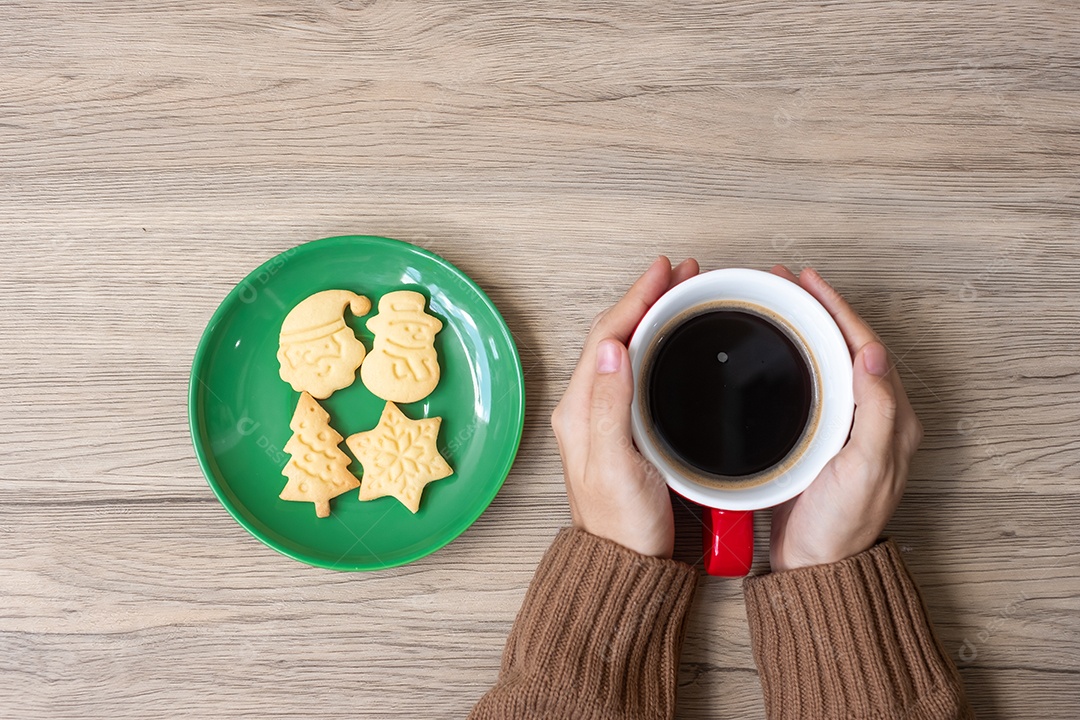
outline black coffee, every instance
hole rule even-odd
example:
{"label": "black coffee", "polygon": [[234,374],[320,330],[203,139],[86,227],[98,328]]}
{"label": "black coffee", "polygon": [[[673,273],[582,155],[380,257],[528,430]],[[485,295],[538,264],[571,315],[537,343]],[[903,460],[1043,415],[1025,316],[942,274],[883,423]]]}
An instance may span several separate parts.
{"label": "black coffee", "polygon": [[808,423],[813,399],[813,380],[805,358],[789,335],[772,322],[753,313],[736,310],[713,310],[691,317],[661,338],[653,351],[647,379],[649,412],[656,432],[673,453],[694,468],[713,475],[734,477],[751,475],[767,469],[782,461],[797,443]]}

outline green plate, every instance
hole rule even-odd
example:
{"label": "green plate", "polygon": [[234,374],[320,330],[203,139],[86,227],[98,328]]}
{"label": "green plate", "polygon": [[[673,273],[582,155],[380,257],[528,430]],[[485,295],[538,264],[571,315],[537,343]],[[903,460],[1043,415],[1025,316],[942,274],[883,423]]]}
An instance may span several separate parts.
{"label": "green plate", "polygon": [[[283,554],[312,565],[340,570],[374,570],[406,564],[440,549],[463,532],[483,513],[502,486],[517,452],[525,417],[523,372],[512,335],[491,300],[465,274],[440,257],[410,244],[380,237],[352,236],[322,239],[293,248],[262,264],[228,294],[209,322],[194,357],[189,392],[189,418],[195,451],[211,488],[231,515],[256,538]],[[318,519],[311,503],[282,501],[277,496],[287,482],[281,471],[289,457],[282,450],[291,434],[289,425],[299,394],[279,378],[277,355],[279,328],[288,311],[307,296],[325,289],[346,289],[368,296],[374,309],[362,319],[346,313],[346,321],[370,351],[373,336],[364,327],[383,293],[401,289],[417,290],[429,298],[429,312],[445,323],[435,342],[442,375],[437,388],[424,400],[399,406],[409,418],[442,416],[438,445],[455,474],[426,485],[419,512],[414,515],[392,496],[360,503],[356,489],[331,500],[331,517]],[[366,389],[358,376],[353,384],[319,403],[330,413],[332,426],[344,437],[375,427],[385,403]],[[361,476],[361,466],[352,456],[350,470]]]}

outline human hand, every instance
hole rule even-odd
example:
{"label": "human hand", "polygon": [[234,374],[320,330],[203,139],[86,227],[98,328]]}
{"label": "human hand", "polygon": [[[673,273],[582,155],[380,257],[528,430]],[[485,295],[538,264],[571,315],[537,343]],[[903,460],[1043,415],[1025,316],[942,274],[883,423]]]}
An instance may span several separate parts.
{"label": "human hand", "polygon": [[853,356],[853,386],[856,408],[850,438],[842,450],[828,463],[806,491],[772,510],[771,568],[778,571],[839,561],[872,547],[895,510],[904,491],[910,461],[924,434],[895,369],[890,367],[886,348],[877,335],[838,293],[812,268],[803,269],[798,277],[779,264],[771,272],[798,284],[812,295],[830,312],[840,329]]}
{"label": "human hand", "polygon": [[673,269],[669,260],[661,255],[614,306],[597,316],[583,347],[582,355],[563,396],[550,419],[558,442],[564,469],[564,477],[574,525],[592,534],[611,540],[643,555],[671,558],[674,542],[674,524],[668,488],[658,471],[635,450],[631,432],[631,405],[634,393],[634,382],[626,343],[650,306],[673,286],[699,273],[698,263],[689,258]]}

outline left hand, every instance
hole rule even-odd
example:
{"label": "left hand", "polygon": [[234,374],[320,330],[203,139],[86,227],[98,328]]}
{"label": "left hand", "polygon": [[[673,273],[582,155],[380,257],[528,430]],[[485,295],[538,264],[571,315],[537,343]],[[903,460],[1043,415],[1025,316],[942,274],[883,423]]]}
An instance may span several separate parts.
{"label": "left hand", "polygon": [[592,534],[611,540],[643,555],[671,558],[674,544],[674,522],[668,488],[659,473],[634,447],[631,431],[631,405],[634,393],[634,382],[626,343],[649,308],[669,289],[699,272],[697,261],[689,258],[673,269],[668,258],[661,256],[637,281],[616,305],[597,316],[565,393],[551,416],[564,467],[564,476],[574,525]]}

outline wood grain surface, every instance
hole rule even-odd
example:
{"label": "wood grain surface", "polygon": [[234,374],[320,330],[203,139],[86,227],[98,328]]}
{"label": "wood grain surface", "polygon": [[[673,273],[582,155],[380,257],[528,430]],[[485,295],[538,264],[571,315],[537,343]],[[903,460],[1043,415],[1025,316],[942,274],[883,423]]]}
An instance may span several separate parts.
{"label": "wood grain surface", "polygon": [[[0,718],[461,718],[495,678],[503,643],[538,558],[568,515],[549,415],[569,376],[588,323],[659,253],[697,257],[705,268],[815,265],[885,337],[927,431],[904,502],[890,527],[922,587],[945,648],[956,659],[981,719],[1080,717],[1080,579],[1077,526],[1080,509],[1080,9],[1074,2],[723,2],[279,1],[15,2],[0,4],[0,391]],[[308,239],[351,233],[393,236],[436,251],[469,273],[496,301],[519,341],[527,373],[528,415],[519,461],[487,514],[450,546],[410,566],[372,574],[338,574],[289,561],[248,536],[213,498],[194,458],[185,420],[188,371],[201,330],[227,291],[261,261]],[[706,580],[698,595],[682,661],[678,717],[764,717],[738,581]],[[680,508],[681,553],[693,555],[695,520]],[[767,522],[760,522],[758,560],[764,564]]]}

